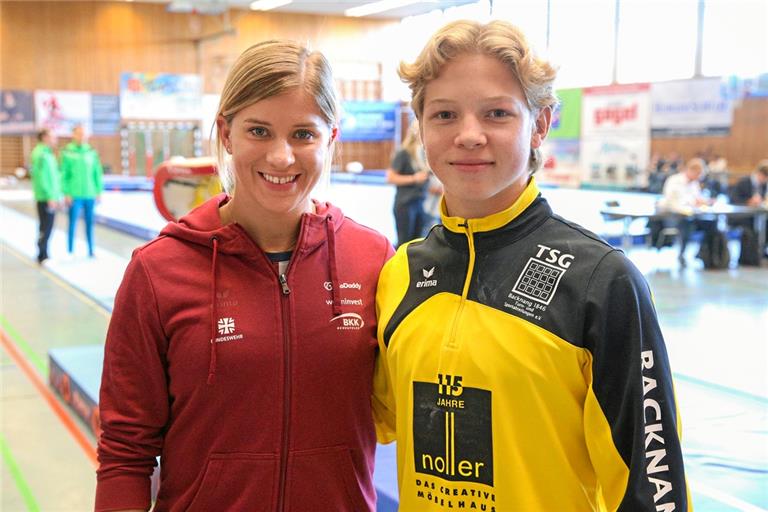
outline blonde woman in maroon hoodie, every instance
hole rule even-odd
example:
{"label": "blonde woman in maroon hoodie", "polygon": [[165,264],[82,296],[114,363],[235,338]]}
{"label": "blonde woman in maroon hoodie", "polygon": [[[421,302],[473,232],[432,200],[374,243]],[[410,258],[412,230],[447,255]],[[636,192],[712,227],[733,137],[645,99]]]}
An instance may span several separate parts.
{"label": "blonde woman in maroon hoodie", "polygon": [[154,511],[375,511],[375,493],[372,481],[375,435],[370,402],[372,373],[377,345],[374,297],[379,270],[393,252],[385,237],[348,219],[335,206],[310,199],[310,193],[328,168],[339,121],[330,65],[322,55],[288,41],[270,41],[249,47],[236,61],[224,85],[216,122],[218,154],[228,154],[220,175],[226,191],[165,228],[159,237],[135,251],[118,292],[107,338],[100,401],[101,422],[96,511],[150,509],[150,477],[159,455],[161,463],[160,483]]}

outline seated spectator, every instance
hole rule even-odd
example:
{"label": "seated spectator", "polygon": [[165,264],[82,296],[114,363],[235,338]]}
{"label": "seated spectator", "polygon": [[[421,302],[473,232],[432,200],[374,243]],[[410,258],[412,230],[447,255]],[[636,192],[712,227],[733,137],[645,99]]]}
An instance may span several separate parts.
{"label": "seated spectator", "polygon": [[[732,204],[755,207],[765,205],[767,199],[766,190],[768,186],[768,159],[760,161],[755,170],[749,175],[742,178],[732,187],[729,195]],[[740,264],[751,265],[760,265],[760,253],[768,257],[768,248],[765,243],[763,248],[757,247],[757,235],[755,229],[755,217],[745,217],[733,219],[728,223],[732,226],[742,228]],[[764,232],[768,232],[767,224]]]}
{"label": "seated spectator", "polygon": [[[704,172],[705,164],[701,158],[693,158],[687,162],[680,172],[669,177],[664,184],[663,197],[659,202],[659,206],[684,215],[690,215],[698,208],[711,204],[712,200],[703,195],[700,180]],[[717,221],[688,218],[684,216],[678,222],[678,228],[680,232],[680,250],[678,259],[682,267],[686,266],[685,251],[693,231],[705,231],[705,237],[715,234]]]}

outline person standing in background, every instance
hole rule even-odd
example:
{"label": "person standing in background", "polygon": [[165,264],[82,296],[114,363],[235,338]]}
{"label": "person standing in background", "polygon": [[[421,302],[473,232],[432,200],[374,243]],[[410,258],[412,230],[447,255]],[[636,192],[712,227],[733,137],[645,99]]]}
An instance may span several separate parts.
{"label": "person standing in background", "polygon": [[38,142],[31,154],[31,176],[36,207],[39,220],[39,230],[37,243],[38,247],[37,263],[42,264],[48,257],[48,245],[55,218],[55,212],[59,205],[62,197],[61,184],[61,179],[57,160],[53,150],[56,144],[56,135],[47,129],[42,129],[37,136]]}
{"label": "person standing in background", "polygon": [[387,182],[397,186],[393,210],[395,219],[397,235],[397,247],[415,238],[423,237],[428,221],[428,216],[424,209],[424,203],[426,198],[429,178],[429,172],[423,157],[419,131],[418,121],[413,121],[409,127],[401,148],[395,154],[390,167],[386,173]]}
{"label": "person standing in background", "polygon": [[103,169],[97,151],[86,142],[86,136],[84,128],[81,124],[75,124],[72,133],[72,142],[66,145],[61,154],[61,169],[63,180],[63,190],[69,210],[68,241],[68,251],[71,256],[74,250],[74,240],[76,223],[81,211],[83,211],[89,257],[94,257],[94,238],[93,234],[94,208],[103,190]]}

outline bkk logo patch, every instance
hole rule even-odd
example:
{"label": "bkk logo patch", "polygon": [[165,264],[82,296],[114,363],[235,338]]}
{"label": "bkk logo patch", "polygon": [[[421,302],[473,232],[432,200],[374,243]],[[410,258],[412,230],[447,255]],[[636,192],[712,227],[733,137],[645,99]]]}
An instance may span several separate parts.
{"label": "bkk logo patch", "polygon": [[243,339],[243,334],[235,334],[235,322],[234,318],[228,317],[223,317],[218,319],[217,326],[218,332],[221,336],[217,337],[215,340],[217,343],[234,341]]}
{"label": "bkk logo patch", "polygon": [[365,324],[363,318],[359,314],[353,313],[345,313],[331,318],[330,322],[336,324],[338,330],[361,330]]}
{"label": "bkk logo patch", "polygon": [[485,389],[462,387],[462,376],[438,374],[438,383],[413,381],[414,409],[413,413],[414,455],[416,472],[452,481],[480,483],[493,486],[494,476],[491,414],[491,392]]}

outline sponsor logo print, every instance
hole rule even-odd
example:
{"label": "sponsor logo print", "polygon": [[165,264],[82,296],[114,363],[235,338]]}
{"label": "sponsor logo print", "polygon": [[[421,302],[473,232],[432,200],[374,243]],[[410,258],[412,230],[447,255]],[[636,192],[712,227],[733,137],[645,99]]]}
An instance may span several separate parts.
{"label": "sponsor logo print", "polygon": [[456,482],[473,482],[493,486],[494,476],[491,418],[491,392],[487,390],[462,386],[462,376],[438,374],[438,383],[413,381],[414,407],[413,411],[414,433],[414,456],[416,472]]}
{"label": "sponsor logo print", "polygon": [[235,320],[231,317],[223,317],[218,319],[217,324],[218,332],[221,336],[215,338],[215,342],[219,343],[240,340],[244,338],[244,334],[235,334]]}
{"label": "sponsor logo print", "polygon": [[436,266],[434,266],[428,269],[424,267],[422,270],[423,280],[416,282],[416,287],[419,288],[435,287],[438,283],[437,279],[431,279],[434,275]]}
{"label": "sponsor logo print", "polygon": [[[350,289],[361,290],[362,286],[359,282],[343,282],[339,285],[339,289]],[[331,291],[333,288],[333,284],[329,281],[324,281],[323,286],[327,291]]]}
{"label": "sponsor logo print", "polygon": [[546,246],[539,244],[539,249],[535,257],[530,258],[517,280],[512,290],[512,294],[517,294],[540,303],[548,305],[554,297],[560,280],[572,263],[574,256]]}
{"label": "sponsor logo print", "polygon": [[330,323],[336,324],[338,330],[359,330],[364,327],[365,323],[362,317],[356,313],[344,313],[335,317],[331,318]]}
{"label": "sponsor logo print", "polygon": [[218,330],[219,334],[230,334],[234,332],[235,326],[234,318],[228,317],[226,318],[220,318],[218,321]]}

